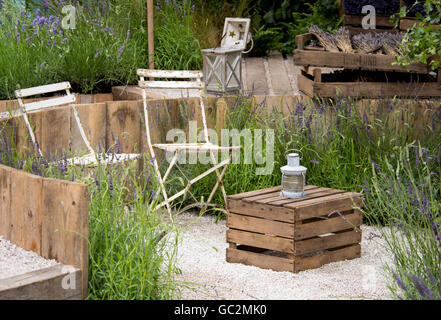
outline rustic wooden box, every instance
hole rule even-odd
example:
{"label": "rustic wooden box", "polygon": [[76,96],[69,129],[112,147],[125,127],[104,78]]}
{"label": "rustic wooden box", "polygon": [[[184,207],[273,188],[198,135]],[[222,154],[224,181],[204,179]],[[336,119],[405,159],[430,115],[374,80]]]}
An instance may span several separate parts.
{"label": "rustic wooden box", "polygon": [[[226,260],[231,263],[240,263],[278,271],[296,272],[320,267],[328,263],[361,257],[361,231],[357,227],[362,224],[362,214],[357,208],[362,207],[362,199],[360,194],[308,185],[305,189],[307,194],[305,198],[293,199],[285,198],[280,196],[280,187],[265,189],[234,195],[228,197],[227,233],[226,237],[229,244],[226,253]],[[331,214],[337,211],[345,217],[343,219],[338,213]]]}
{"label": "rustic wooden box", "polygon": [[[359,98],[377,98],[407,97],[414,98],[415,96],[428,98],[441,96],[441,69],[437,69],[437,77],[430,76],[431,71],[426,64],[418,63],[411,64],[407,70],[395,64],[395,56],[385,55],[354,53],[330,52],[322,50],[318,47],[307,46],[308,42],[315,39],[314,35],[309,33],[296,36],[297,48],[293,54],[294,64],[303,68],[298,76],[298,86],[300,91],[311,97],[318,96],[325,98],[335,97],[339,94]],[[329,80],[333,75],[322,74],[321,68],[329,68],[351,70],[351,72],[336,80]],[[347,77],[362,71],[369,74],[366,81],[355,81]],[[381,79],[376,81],[368,80],[371,76]],[[311,67],[317,68],[312,72]]]}

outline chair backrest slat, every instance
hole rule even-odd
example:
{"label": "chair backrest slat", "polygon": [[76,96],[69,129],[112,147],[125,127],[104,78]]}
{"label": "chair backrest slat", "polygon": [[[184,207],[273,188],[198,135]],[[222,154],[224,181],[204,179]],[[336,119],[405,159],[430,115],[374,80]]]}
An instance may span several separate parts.
{"label": "chair backrest slat", "polygon": [[196,71],[178,70],[179,71],[171,70],[163,70],[143,69],[139,69],[138,68],[137,73],[139,77],[162,78],[169,79],[167,78],[184,79],[202,79],[203,75],[204,74],[200,71]]}
{"label": "chair backrest slat", "polygon": [[[32,141],[37,148],[39,154],[43,157],[43,155],[37,143],[36,138],[29,120],[27,113],[57,106],[69,104],[76,102],[76,97],[70,93],[71,86],[69,82],[63,82],[18,90],[14,91],[21,109],[10,114],[10,116],[23,116],[25,122],[29,132]],[[65,90],[65,95],[61,96],[47,98],[47,99],[29,103],[24,103],[23,98],[33,96]]]}
{"label": "chair backrest slat", "polygon": [[76,97],[72,94],[64,96],[35,102],[24,104],[26,112],[30,112],[39,110],[52,107],[68,104],[76,102]]}
{"label": "chair backrest slat", "polygon": [[51,84],[47,85],[29,88],[17,90],[16,89],[15,94],[17,98],[21,98],[38,95],[55,92],[58,91],[71,89],[71,86],[69,82],[63,82],[61,83]]}
{"label": "chair backrest slat", "polygon": [[142,88],[146,88],[167,89],[203,89],[205,85],[201,82],[193,81],[139,81],[139,86]]}

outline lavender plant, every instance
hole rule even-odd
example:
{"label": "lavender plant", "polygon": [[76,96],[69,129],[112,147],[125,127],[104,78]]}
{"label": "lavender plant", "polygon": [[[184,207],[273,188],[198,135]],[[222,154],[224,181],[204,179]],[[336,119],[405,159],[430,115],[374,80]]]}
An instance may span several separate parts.
{"label": "lavender plant", "polygon": [[372,222],[387,225],[382,233],[388,245],[388,249],[394,258],[394,266],[385,266],[390,278],[391,282],[389,287],[396,297],[407,299],[441,299],[441,280],[438,276],[441,270],[441,182],[440,178],[441,170],[441,163],[439,157],[440,145],[436,154],[418,144],[412,143],[401,148],[397,158],[389,158],[385,159],[386,166],[381,170],[373,168],[372,184],[366,188],[366,204],[365,213]]}

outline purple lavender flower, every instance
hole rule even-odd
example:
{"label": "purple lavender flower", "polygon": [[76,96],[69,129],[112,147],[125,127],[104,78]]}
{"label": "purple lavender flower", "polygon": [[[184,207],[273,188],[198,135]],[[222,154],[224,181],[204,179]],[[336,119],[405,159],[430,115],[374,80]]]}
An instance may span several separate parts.
{"label": "purple lavender flower", "polygon": [[125,45],[122,45],[119,49],[118,54],[118,58],[121,57],[125,48]]}
{"label": "purple lavender flower", "polygon": [[314,165],[318,165],[320,162],[314,159],[310,161],[312,162],[310,163],[316,164]]}
{"label": "purple lavender flower", "polygon": [[100,49],[97,49],[95,54],[94,57],[94,58],[98,58],[98,57],[100,54]]}
{"label": "purple lavender flower", "polygon": [[401,279],[397,274],[393,273],[395,279],[397,284],[402,290],[407,291],[408,289],[407,287]]}

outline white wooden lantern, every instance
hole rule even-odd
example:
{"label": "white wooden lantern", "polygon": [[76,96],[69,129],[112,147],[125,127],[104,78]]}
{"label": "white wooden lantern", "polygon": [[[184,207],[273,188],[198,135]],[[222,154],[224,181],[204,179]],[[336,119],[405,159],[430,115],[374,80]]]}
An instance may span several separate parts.
{"label": "white wooden lantern", "polygon": [[250,19],[246,18],[226,18],[225,21],[221,46],[218,48],[206,49],[202,50],[203,58],[203,67],[204,81],[206,86],[207,92],[217,94],[238,92],[242,87],[241,56],[251,38],[249,33],[250,23]]}

